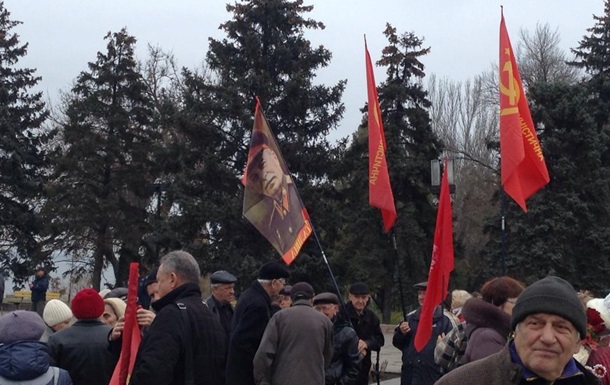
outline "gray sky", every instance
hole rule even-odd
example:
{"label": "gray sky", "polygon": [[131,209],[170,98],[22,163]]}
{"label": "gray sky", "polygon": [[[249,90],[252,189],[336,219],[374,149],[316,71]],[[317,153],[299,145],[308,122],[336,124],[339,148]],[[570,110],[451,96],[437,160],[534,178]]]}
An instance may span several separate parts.
{"label": "gray sky", "polygon": [[[330,66],[318,72],[317,82],[331,85],[342,79],[348,80],[344,98],[346,113],[338,131],[332,134],[333,138],[349,135],[359,124],[361,117],[360,110],[366,99],[363,35],[367,35],[369,50],[374,61],[378,60],[386,41],[382,33],[388,21],[401,32],[412,31],[431,47],[431,53],[423,58],[427,73],[456,80],[466,80],[488,69],[498,56],[500,5],[504,4],[504,14],[513,45],[517,43],[519,29],[524,28],[533,31],[537,22],[549,24],[553,30],[557,28],[562,38],[562,48],[576,47],[588,28],[593,26],[592,14],[603,15],[603,0],[327,0],[306,0],[304,4],[314,4],[314,10],[309,16],[326,24],[326,30],[309,32],[306,36],[316,45],[323,44],[334,54]],[[25,66],[36,68],[42,79],[40,87],[53,102],[57,99],[58,89],[68,90],[79,72],[85,69],[88,62],[95,60],[97,51],[106,51],[103,37],[109,31],[116,32],[126,25],[129,33],[138,39],[137,53],[140,60],[146,59],[146,44],[156,45],[174,54],[179,65],[191,68],[200,66],[205,57],[209,37],[220,39],[225,36],[217,27],[231,17],[225,9],[226,0],[177,0],[172,2],[157,0],[4,0],[5,6],[11,13],[12,19],[24,22],[17,29],[22,41],[30,43],[28,55],[20,63]],[[375,75],[378,83],[386,77],[383,69],[378,68]]]}

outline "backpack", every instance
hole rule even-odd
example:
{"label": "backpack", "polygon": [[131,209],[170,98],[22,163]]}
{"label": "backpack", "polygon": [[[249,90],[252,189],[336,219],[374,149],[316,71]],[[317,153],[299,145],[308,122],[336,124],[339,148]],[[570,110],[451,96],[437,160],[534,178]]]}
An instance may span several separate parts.
{"label": "backpack", "polygon": [[11,384],[20,385],[58,385],[59,378],[60,376],[60,372],[59,368],[50,366],[46,372],[40,376],[34,379],[25,381],[11,381],[6,379],[2,379],[2,384],[11,385]]}
{"label": "backpack", "polygon": [[466,323],[462,322],[453,329],[437,342],[434,353],[434,359],[436,363],[447,372],[452,370],[459,366],[464,364],[466,350],[468,337],[466,333]]}

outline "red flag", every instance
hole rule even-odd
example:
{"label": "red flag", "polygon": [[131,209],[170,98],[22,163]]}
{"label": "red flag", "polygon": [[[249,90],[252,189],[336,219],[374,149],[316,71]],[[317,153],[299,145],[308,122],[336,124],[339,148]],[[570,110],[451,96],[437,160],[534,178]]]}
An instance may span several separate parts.
{"label": "red flag", "polygon": [[526,212],[527,210],[525,200],[547,184],[550,180],[542,151],[531,116],[527,101],[523,90],[522,83],[502,13],[500,28],[499,82],[500,94],[500,133],[501,175],[502,183],[507,194]]}
{"label": "red flag", "polygon": [[428,282],[424,300],[421,310],[419,323],[414,342],[414,346],[419,353],[429,341],[432,331],[433,314],[435,309],[445,298],[448,292],[448,286],[450,274],[454,267],[454,256],[452,222],[452,207],[447,172],[447,162],[446,159],[442,179],[434,238],[432,257],[429,273]]}
{"label": "red flag", "polygon": [[268,123],[261,110],[260,102],[257,97],[254,124],[251,139],[246,170],[242,179],[245,183],[243,210],[243,214],[274,247],[280,254],[285,263],[289,265],[295,260],[303,245],[312,232],[312,228],[308,214],[303,204],[277,144],[269,127]]}
{"label": "red flag", "polygon": [[369,204],[380,209],[382,215],[384,231],[387,232],[392,228],[397,218],[393,195],[391,187],[386,159],[385,155],[386,151],[386,145],[380,107],[377,92],[371,60],[365,40],[365,53],[368,99],[368,119],[369,141]]}
{"label": "red flag", "polygon": [[127,300],[125,315],[124,327],[122,337],[122,346],[120,356],[109,385],[127,385],[132,374],[137,353],[141,340],[141,335],[139,326],[137,320],[137,315],[138,269],[139,263],[130,263]]}

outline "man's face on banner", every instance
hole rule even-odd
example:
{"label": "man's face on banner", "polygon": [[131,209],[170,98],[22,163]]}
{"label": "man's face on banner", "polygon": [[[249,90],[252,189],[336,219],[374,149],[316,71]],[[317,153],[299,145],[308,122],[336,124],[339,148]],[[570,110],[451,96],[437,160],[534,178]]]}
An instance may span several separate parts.
{"label": "man's face on banner", "polygon": [[262,154],[260,158],[260,162],[257,166],[248,171],[248,177],[250,185],[256,192],[272,197],[278,194],[282,186],[282,182],[284,178],[284,174],[277,156],[273,150],[269,148],[262,149]]}

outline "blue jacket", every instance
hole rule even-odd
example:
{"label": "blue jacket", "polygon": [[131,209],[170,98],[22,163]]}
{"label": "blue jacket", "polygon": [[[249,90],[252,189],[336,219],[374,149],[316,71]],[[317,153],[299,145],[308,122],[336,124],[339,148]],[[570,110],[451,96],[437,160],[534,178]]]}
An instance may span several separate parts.
{"label": "blue jacket", "polygon": [[438,335],[444,333],[446,334],[454,328],[451,322],[444,314],[440,306],[435,309],[433,316],[433,324],[432,333],[428,342],[424,347],[421,352],[417,352],[414,346],[414,340],[419,324],[420,319],[421,307],[407,315],[407,321],[410,327],[410,331],[404,336],[397,326],[393,338],[393,345],[403,352],[402,360],[401,381],[401,385],[433,385],[443,374],[441,367],[434,362],[434,351]]}
{"label": "blue jacket", "polygon": [[[10,344],[0,344],[0,384],[19,384],[19,383],[36,379],[44,375],[49,370],[50,364],[49,350],[46,344],[38,341],[20,341]],[[72,382],[67,371],[59,369],[58,385],[72,385]]]}
{"label": "blue jacket", "polygon": [[49,283],[49,278],[46,274],[42,277],[36,277],[32,283],[31,292],[31,301],[34,302],[42,301],[46,301],[46,293],[48,289]]}

